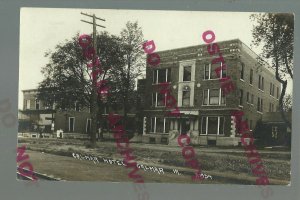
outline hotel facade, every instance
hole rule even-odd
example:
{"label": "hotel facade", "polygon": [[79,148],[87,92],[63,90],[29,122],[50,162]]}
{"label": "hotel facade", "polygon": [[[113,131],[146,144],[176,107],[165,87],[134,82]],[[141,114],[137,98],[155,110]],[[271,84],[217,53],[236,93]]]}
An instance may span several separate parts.
{"label": "hotel facade", "polygon": [[[267,112],[274,112],[278,110],[280,92],[281,88],[280,84],[275,78],[274,72],[270,70],[268,64],[260,64],[257,59],[258,56],[248,47],[238,39],[220,42],[218,43],[228,69],[221,71],[221,77],[217,77],[215,70],[222,63],[211,64],[213,57],[208,54],[206,45],[201,45],[156,52],[160,57],[160,64],[155,67],[148,65],[146,69],[145,92],[145,103],[143,113],[143,130],[142,141],[145,143],[153,143],[176,144],[176,139],[179,134],[188,134],[191,138],[191,144],[226,146],[237,146],[240,142],[240,136],[236,129],[234,116],[230,116],[232,111],[243,111],[245,114],[245,119],[248,123],[251,130],[255,128],[257,121],[262,118],[263,114]],[[157,85],[166,82],[170,84],[170,93],[177,101],[177,105],[180,111],[180,116],[175,116],[167,115],[168,111],[164,94],[159,93]],[[230,76],[235,86],[235,90],[225,96],[220,86],[220,78]]]}

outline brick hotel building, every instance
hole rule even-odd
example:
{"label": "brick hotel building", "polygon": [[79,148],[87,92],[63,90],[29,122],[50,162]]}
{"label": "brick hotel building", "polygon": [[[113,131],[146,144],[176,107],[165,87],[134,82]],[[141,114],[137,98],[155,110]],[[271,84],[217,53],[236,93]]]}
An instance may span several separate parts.
{"label": "brick hotel building", "polygon": [[[280,95],[281,88],[280,84],[275,78],[274,72],[270,70],[268,64],[260,65],[257,61],[257,55],[248,47],[238,39],[235,39],[218,43],[228,69],[221,72],[221,77],[230,76],[235,86],[235,90],[225,96],[220,87],[219,79],[214,71],[221,63],[211,64],[213,57],[208,54],[206,45],[200,45],[157,52],[161,59],[160,64],[155,67],[147,66],[146,70],[145,91],[145,103],[143,113],[143,132],[142,141],[146,143],[164,143],[168,144],[177,143],[176,139],[179,134],[186,133],[191,137],[191,144],[227,146],[225,145],[239,145],[240,137],[237,133],[233,116],[229,113],[233,111],[243,110],[250,129],[254,129],[258,120],[261,119],[264,113],[277,111],[279,103],[278,99]],[[171,87],[171,95],[177,99],[177,104],[180,111],[180,117],[166,115],[167,111],[163,96],[157,89],[157,85],[164,82],[169,82]]]}

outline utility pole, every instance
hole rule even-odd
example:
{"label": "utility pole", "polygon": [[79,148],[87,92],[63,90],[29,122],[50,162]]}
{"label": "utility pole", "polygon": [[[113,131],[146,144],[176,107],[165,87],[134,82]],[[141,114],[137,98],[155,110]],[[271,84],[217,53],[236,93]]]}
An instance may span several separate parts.
{"label": "utility pole", "polygon": [[[97,102],[97,76],[94,78],[92,78],[92,85],[91,104],[91,138],[92,146],[95,147],[96,143],[97,123],[97,116],[99,108]],[[92,15],[80,12],[82,13],[80,14],[90,17],[92,17],[93,22],[92,23],[84,20],[80,20],[83,22],[94,25],[93,26],[93,46],[95,50],[95,53],[93,57],[93,62],[96,61],[98,53],[97,50],[97,43],[96,26],[98,26],[102,28],[104,28],[106,27],[96,24],[96,19],[103,21],[105,21],[105,19],[99,18],[95,16],[95,14]],[[93,65],[92,70],[93,75],[97,69],[96,70],[96,66],[94,66]]]}

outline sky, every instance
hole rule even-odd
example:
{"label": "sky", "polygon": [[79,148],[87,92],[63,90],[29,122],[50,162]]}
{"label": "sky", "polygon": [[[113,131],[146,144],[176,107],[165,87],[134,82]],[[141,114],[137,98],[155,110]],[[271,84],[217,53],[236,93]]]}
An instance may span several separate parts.
{"label": "sky", "polygon": [[[23,96],[21,91],[27,89],[35,89],[43,79],[41,69],[49,62],[48,58],[44,58],[45,52],[54,50],[55,46],[60,43],[72,38],[78,31],[81,34],[90,34],[92,31],[92,25],[79,21],[82,19],[90,22],[92,18],[79,14],[82,12],[95,15],[100,18],[105,18],[105,22],[97,20],[97,23],[106,27],[105,29],[97,27],[97,31],[104,30],[112,34],[119,35],[127,21],[137,21],[142,28],[145,40],[154,40],[156,47],[156,51],[159,51],[196,45],[204,44],[201,35],[207,30],[213,30],[216,36],[216,42],[225,40],[229,40],[238,38],[249,47],[251,46],[252,37],[251,30],[254,23],[248,17],[253,13],[245,12],[229,12],[185,11],[160,11],[148,10],[96,9],[80,9],[36,8],[22,8],[20,12],[20,53],[19,62],[20,66],[19,73],[19,108],[22,108],[23,100]],[[252,48],[256,53],[260,53],[260,48]]]}

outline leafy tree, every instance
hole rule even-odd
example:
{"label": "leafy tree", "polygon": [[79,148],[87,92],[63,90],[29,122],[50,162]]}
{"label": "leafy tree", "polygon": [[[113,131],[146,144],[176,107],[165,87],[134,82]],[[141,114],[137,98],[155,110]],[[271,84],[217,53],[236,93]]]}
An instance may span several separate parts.
{"label": "leafy tree", "polygon": [[256,23],[252,30],[253,40],[253,44],[256,46],[262,46],[262,51],[261,56],[266,59],[270,61],[272,67],[275,71],[275,76],[277,80],[281,83],[282,87],[281,94],[279,100],[279,106],[281,113],[282,117],[289,127],[291,128],[291,123],[287,119],[284,113],[284,107],[283,102],[289,78],[293,80],[293,57],[294,35],[294,18],[293,14],[285,13],[264,13],[262,14],[253,14],[250,18],[254,20]]}
{"label": "leafy tree", "polygon": [[140,26],[139,28],[138,22],[127,22],[125,28],[121,31],[120,36],[122,43],[121,42],[122,51],[124,54],[125,65],[124,65],[117,69],[112,72],[113,76],[114,86],[113,91],[115,91],[116,97],[116,103],[117,102],[123,105],[123,115],[124,113],[123,121],[123,125],[126,130],[127,119],[127,115],[131,108],[135,106],[136,96],[134,92],[136,81],[137,78],[141,75],[145,68],[145,64],[144,53],[141,47],[144,40],[142,30]]}
{"label": "leafy tree", "polygon": [[[91,109],[92,113],[95,109],[98,113],[98,116],[102,116],[103,98],[100,98],[100,94],[97,93],[98,98],[95,100],[98,102],[93,102],[92,94],[92,80],[91,71],[87,66],[86,60],[84,59],[82,50],[78,43],[79,33],[70,40],[66,40],[65,42],[58,44],[53,52],[48,52],[44,55],[49,58],[49,62],[46,66],[42,68],[42,73],[44,76],[44,80],[39,85],[38,97],[49,105],[53,105],[55,103],[57,109],[62,110],[68,110],[74,108],[74,103],[76,102],[84,108],[90,108],[92,105],[97,106]],[[120,45],[120,38],[110,35],[106,32],[102,32],[97,37],[97,47],[96,54],[99,56],[103,73],[97,76],[97,80],[111,80],[113,76],[110,72],[124,65],[124,57]],[[95,145],[96,139],[96,128],[91,133],[91,141],[92,145]],[[96,119],[92,119],[92,127],[96,127],[95,124],[99,123],[100,118]],[[108,83],[113,84],[112,80]]]}
{"label": "leafy tree", "polygon": [[291,94],[287,94],[284,98],[283,103],[283,107],[284,111],[288,112],[291,111],[292,111],[292,96]]}

